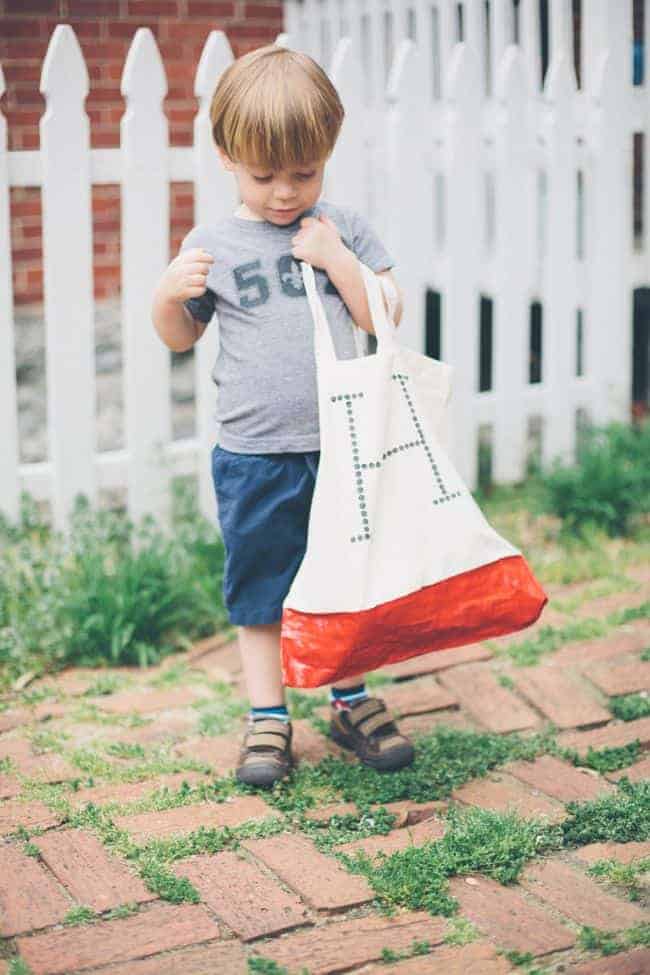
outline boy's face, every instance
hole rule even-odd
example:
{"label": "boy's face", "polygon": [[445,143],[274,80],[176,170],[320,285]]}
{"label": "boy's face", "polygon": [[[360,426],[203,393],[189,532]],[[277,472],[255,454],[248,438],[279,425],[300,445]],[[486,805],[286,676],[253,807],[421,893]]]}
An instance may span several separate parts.
{"label": "boy's face", "polygon": [[225,168],[234,173],[237,180],[241,199],[250,211],[258,217],[280,226],[291,223],[299,217],[301,213],[315,204],[321,193],[326,159],[288,169],[275,171],[251,164],[235,163],[217,146],[217,151]]}

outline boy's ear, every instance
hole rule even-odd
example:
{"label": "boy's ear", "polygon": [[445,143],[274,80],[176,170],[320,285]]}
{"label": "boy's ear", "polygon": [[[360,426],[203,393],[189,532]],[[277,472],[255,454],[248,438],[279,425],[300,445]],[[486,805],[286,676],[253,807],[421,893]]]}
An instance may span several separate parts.
{"label": "boy's ear", "polygon": [[231,171],[234,169],[234,165],[232,161],[222,148],[220,146],[216,146],[216,151],[219,158],[221,162],[223,167],[229,171]]}

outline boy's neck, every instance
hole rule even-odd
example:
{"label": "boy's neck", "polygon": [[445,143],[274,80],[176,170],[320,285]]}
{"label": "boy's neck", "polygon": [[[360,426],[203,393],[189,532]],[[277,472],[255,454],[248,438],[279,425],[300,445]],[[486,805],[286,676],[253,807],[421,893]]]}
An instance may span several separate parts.
{"label": "boy's neck", "polygon": [[260,222],[264,222],[264,218],[259,217],[255,215],[242,203],[235,212],[236,216],[255,221]]}

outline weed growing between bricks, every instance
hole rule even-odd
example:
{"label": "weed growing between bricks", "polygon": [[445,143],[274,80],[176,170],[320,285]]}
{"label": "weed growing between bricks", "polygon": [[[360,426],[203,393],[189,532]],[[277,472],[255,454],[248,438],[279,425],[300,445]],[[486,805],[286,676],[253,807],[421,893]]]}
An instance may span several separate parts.
{"label": "weed growing between bricks", "polygon": [[31,968],[20,958],[12,958],[9,963],[9,966],[7,970],[7,975],[33,975]]}
{"label": "weed growing between bricks", "polygon": [[578,941],[580,946],[586,949],[600,951],[602,955],[611,955],[626,949],[641,946],[650,946],[650,923],[635,926],[617,934],[600,930],[589,926],[582,926]]}
{"label": "weed growing between bricks", "polygon": [[602,879],[620,888],[627,893],[629,900],[638,901],[641,896],[639,881],[643,874],[650,872],[650,857],[645,857],[628,864],[624,864],[612,859],[602,859],[597,861],[589,867],[587,873],[594,877]]}
{"label": "weed growing between bricks", "polygon": [[650,780],[643,780],[634,784],[625,776],[619,780],[617,792],[585,803],[570,802],[565,805],[570,817],[561,824],[565,847],[575,847],[601,841],[626,842],[650,840]]}
{"label": "weed growing between bricks", "polygon": [[98,777],[110,782],[136,782],[154,775],[172,773],[193,770],[205,770],[205,765],[193,759],[168,756],[164,748],[158,748],[151,757],[142,762],[128,766],[116,766],[99,755],[92,749],[87,747],[74,749],[70,756],[71,763],[92,778]]}
{"label": "weed growing between bricks", "polygon": [[650,698],[647,692],[642,692],[637,694],[631,694],[613,698],[609,701],[608,705],[610,710],[615,717],[625,721],[631,721],[643,717],[650,716]]}
{"label": "weed growing between bricks", "polygon": [[638,606],[612,612],[604,620],[593,618],[569,622],[564,626],[543,625],[535,636],[503,646],[492,640],[485,641],[485,645],[492,650],[496,657],[507,657],[517,666],[525,667],[537,665],[542,657],[553,652],[570,643],[596,638],[606,635],[625,623],[640,619],[650,619],[650,601],[645,601]]}
{"label": "weed growing between bricks", "polygon": [[[503,950],[498,953],[503,955],[511,964],[523,967],[534,963],[534,956],[529,952],[521,952],[515,949]],[[527,969],[526,975],[542,975],[541,970],[536,968],[534,971]]]}
{"label": "weed growing between bricks", "polygon": [[558,756],[569,761],[577,767],[585,767],[590,768],[602,774],[608,772],[619,770],[634,764],[640,758],[641,748],[640,740],[636,739],[623,746],[610,747],[597,750],[589,745],[586,755],[582,756],[574,750],[564,747],[558,747]]}
{"label": "weed growing between bricks", "polygon": [[459,910],[458,900],[448,894],[448,879],[453,876],[479,872],[505,884],[516,880],[526,862],[543,853],[562,849],[562,834],[559,826],[535,820],[523,820],[515,812],[501,813],[476,807],[461,809],[452,803],[446,812],[446,834],[439,839],[374,859],[360,850],[352,854],[340,852],[336,854],[352,873],[359,873],[365,877],[382,905],[390,910],[399,906],[415,910],[426,910],[435,915],[451,916]]}
{"label": "weed growing between bricks", "polygon": [[626,842],[650,838],[650,780],[633,784],[623,777],[616,793],[589,802],[565,804],[569,817],[561,823],[553,824],[544,819],[522,819],[514,812],[501,813],[476,807],[463,809],[452,803],[446,813],[446,832],[442,838],[374,859],[362,851],[336,854],[348,869],[365,877],[382,905],[389,910],[399,906],[450,916],[458,910],[458,901],[448,894],[448,878],[462,874],[481,873],[504,884],[514,884],[527,862],[535,857],[600,841]]}
{"label": "weed growing between bricks", "polygon": [[[385,947],[381,950],[381,954],[377,961],[387,964],[394,963],[421,956],[431,954],[437,945],[432,945],[429,941],[413,939],[411,947],[400,951]],[[480,936],[477,928],[466,918],[459,917],[451,919],[449,929],[444,939],[444,944],[451,945],[464,945],[476,940]],[[287,968],[270,959],[265,958],[262,954],[256,954],[248,958],[248,973],[263,973],[263,975],[290,975]],[[303,967],[298,975],[310,975],[309,969]],[[259,950],[264,951],[262,946]]]}
{"label": "weed growing between bricks", "polygon": [[237,721],[246,715],[248,708],[248,702],[233,695],[231,689],[224,685],[214,698],[203,701],[196,701],[190,706],[199,712],[198,730],[200,734],[217,736],[231,730]]}
{"label": "weed growing between bricks", "polygon": [[[302,811],[323,800],[324,796],[354,802],[360,807],[406,799],[419,803],[448,797],[453,790],[474,777],[483,775],[496,766],[514,759],[533,759],[553,747],[554,732],[545,730],[525,738],[516,733],[502,735],[440,725],[428,734],[413,736],[416,756],[413,764],[388,776],[370,768],[329,755],[316,766],[303,765],[294,770],[287,779],[278,781],[269,792],[267,801],[286,813]],[[324,732],[322,718],[313,720]]]}
{"label": "weed growing between bricks", "polygon": [[116,827],[108,812],[89,803],[85,808],[71,815],[69,823],[72,827],[91,828],[97,833],[106,847],[133,863],[147,887],[163,899],[175,903],[199,903],[201,897],[189,880],[177,877],[169,868],[169,864],[196,854],[212,854],[228,849],[236,849],[242,840],[276,835],[286,830],[286,822],[281,817],[271,817],[261,821],[252,821],[236,827],[207,828],[203,827],[186,835],[152,840],[140,846],[132,840],[127,831]]}
{"label": "weed growing between bricks", "polygon": [[[249,975],[289,975],[288,969],[272,960],[259,956],[249,957],[247,966]],[[298,975],[311,975],[304,967]]]}

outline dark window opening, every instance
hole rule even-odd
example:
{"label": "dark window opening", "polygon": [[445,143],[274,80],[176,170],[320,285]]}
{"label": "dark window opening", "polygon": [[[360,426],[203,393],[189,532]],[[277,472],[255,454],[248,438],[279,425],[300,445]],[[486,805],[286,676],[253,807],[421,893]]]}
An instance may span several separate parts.
{"label": "dark window opening", "polygon": [[442,360],[441,341],[441,294],[427,287],[425,303],[425,354],[437,360]]}
{"label": "dark window opening", "polygon": [[640,85],[644,84],[645,66],[644,35],[644,0],[633,0],[633,64],[632,73],[634,85]]}
{"label": "dark window opening", "polygon": [[544,81],[548,67],[549,61],[549,41],[548,4],[547,0],[539,0],[539,19],[540,41],[540,66],[541,72],[540,87],[543,87]]}
{"label": "dark window opening", "polygon": [[644,287],[635,289],[633,299],[633,339],[632,388],[631,392],[632,406],[632,419],[640,419],[650,414],[650,288]]}
{"label": "dark window opening", "polygon": [[576,328],[576,363],[575,376],[584,376],[584,324],[583,309],[577,309]]}
{"label": "dark window opening", "polygon": [[645,132],[635,132],[632,136],[633,178],[632,195],[633,245],[635,249],[641,249],[643,245],[644,231],[643,213],[644,209],[644,166]]}
{"label": "dark window opening", "polygon": [[492,317],[493,303],[491,299],[481,296],[480,303],[479,348],[479,379],[478,392],[488,391],[492,389],[492,373],[493,339]]}
{"label": "dark window opening", "polygon": [[542,382],[542,308],[541,303],[536,301],[531,304],[530,313],[529,367],[529,383],[538,383]]}

